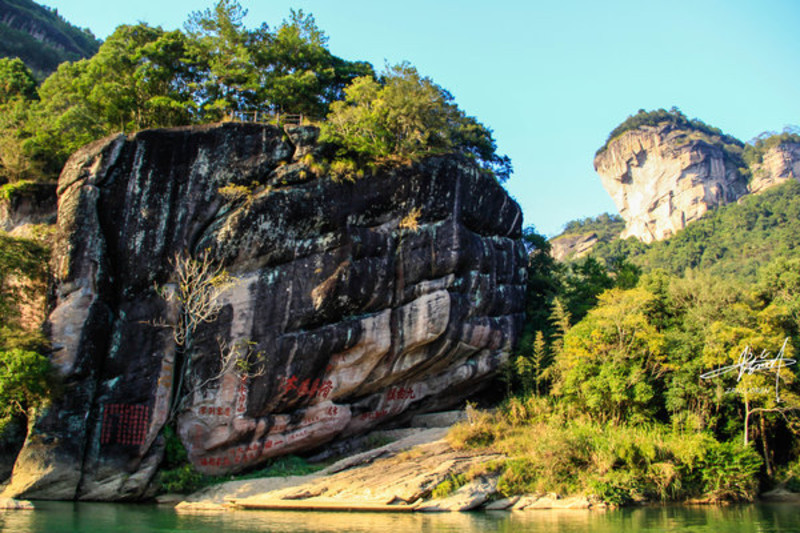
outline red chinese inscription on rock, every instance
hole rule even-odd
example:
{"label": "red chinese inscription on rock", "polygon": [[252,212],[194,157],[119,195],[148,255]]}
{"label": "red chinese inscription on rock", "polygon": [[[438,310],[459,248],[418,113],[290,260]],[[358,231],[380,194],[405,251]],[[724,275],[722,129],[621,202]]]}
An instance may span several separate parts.
{"label": "red chinese inscription on rock", "polygon": [[101,444],[106,445],[112,444],[133,445],[140,445],[145,442],[149,424],[150,410],[149,406],[141,404],[136,405],[122,404],[105,404],[103,412],[103,419],[101,429]]}
{"label": "red chinese inscription on rock", "polygon": [[407,387],[392,387],[387,391],[386,398],[387,401],[397,401],[409,399],[417,399],[413,388]]}
{"label": "red chinese inscription on rock", "polygon": [[299,383],[296,375],[287,378],[285,377],[281,379],[280,386],[284,394],[288,394],[293,391],[299,397],[306,397],[327,399],[333,389],[333,383],[330,379],[322,381],[318,378],[313,381],[306,379]]}
{"label": "red chinese inscription on rock", "polygon": [[358,417],[362,420],[376,420],[385,416],[388,415],[389,411],[385,409],[384,410],[363,413]]}
{"label": "red chinese inscription on rock", "polygon": [[197,414],[201,416],[205,416],[228,417],[231,415],[231,407],[209,406],[202,406],[197,409]]}

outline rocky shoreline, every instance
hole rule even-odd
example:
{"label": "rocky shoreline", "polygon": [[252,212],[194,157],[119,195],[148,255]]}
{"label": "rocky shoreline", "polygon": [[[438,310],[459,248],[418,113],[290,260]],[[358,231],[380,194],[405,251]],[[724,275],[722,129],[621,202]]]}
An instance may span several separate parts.
{"label": "rocky shoreline", "polygon": [[[343,511],[426,512],[440,512],[482,510],[589,509],[606,508],[605,503],[583,496],[564,498],[552,493],[505,498],[498,490],[497,473],[492,471],[491,464],[505,458],[502,454],[473,452],[453,449],[445,438],[450,427],[417,428],[396,431],[399,439],[383,446],[344,458],[316,473],[305,476],[254,479],[228,482],[205,489],[188,497],[175,506],[177,512],[227,511],[233,509]],[[439,485],[464,475],[469,481],[452,491],[435,491]]]}
{"label": "rocky shoreline", "polygon": [[[191,495],[168,494],[157,497],[158,504],[173,506],[178,513],[223,512],[239,510],[380,512],[455,512],[481,510],[486,511],[583,510],[602,511],[613,507],[592,496],[575,496],[563,497],[553,492],[506,497],[498,490],[498,474],[492,471],[492,464],[505,458],[503,454],[452,449],[446,438],[450,425],[465,418],[464,411],[454,411],[415,416],[409,428],[377,431],[372,436],[378,439],[392,441],[379,447],[347,455],[322,470],[308,475],[235,480],[208,487]],[[761,501],[800,503],[800,495],[778,488],[762,494]],[[0,500],[0,510],[35,510],[35,502],[6,498]],[[437,489],[442,483],[464,476],[471,480],[444,495],[436,497]],[[729,503],[694,499],[684,503],[690,505]]]}

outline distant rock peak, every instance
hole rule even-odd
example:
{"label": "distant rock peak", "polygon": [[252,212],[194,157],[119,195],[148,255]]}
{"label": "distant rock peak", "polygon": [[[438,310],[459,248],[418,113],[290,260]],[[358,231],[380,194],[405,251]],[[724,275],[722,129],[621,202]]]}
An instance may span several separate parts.
{"label": "distant rock peak", "polygon": [[736,200],[748,192],[746,179],[739,170],[743,164],[738,156],[727,151],[723,146],[707,140],[703,135],[668,124],[657,126],[643,126],[626,132],[609,142],[607,148],[596,156],[594,164],[604,186],[611,196],[627,225],[620,238],[635,237],[647,243],[667,238],[701,217],[710,209]]}

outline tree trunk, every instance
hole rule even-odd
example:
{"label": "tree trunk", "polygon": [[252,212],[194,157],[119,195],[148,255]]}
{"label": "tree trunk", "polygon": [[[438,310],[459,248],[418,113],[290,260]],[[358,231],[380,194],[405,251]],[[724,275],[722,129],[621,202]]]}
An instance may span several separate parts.
{"label": "tree trunk", "polygon": [[744,445],[747,446],[749,442],[749,420],[751,412],[749,406],[749,402],[745,397],[745,408],[744,431]]}
{"label": "tree trunk", "polygon": [[767,475],[772,479],[774,472],[772,467],[771,454],[768,444],[765,420],[764,413],[761,413],[760,417],[760,430],[763,449],[764,456]]}

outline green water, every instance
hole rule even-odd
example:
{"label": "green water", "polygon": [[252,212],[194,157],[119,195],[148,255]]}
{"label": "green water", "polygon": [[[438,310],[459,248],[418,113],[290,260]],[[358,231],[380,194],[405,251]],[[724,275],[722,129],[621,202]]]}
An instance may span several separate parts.
{"label": "green water", "polygon": [[19,533],[58,533],[77,532],[86,533],[191,532],[195,533],[274,532],[322,533],[365,532],[397,533],[408,532],[533,532],[566,533],[587,531],[609,533],[671,532],[800,532],[800,506],[791,504],[762,504],[722,507],[667,507],[628,509],[604,512],[594,511],[548,511],[424,514],[284,512],[247,511],[201,514],[177,514],[170,508],[142,505],[39,502],[37,511],[16,511],[0,512],[0,531]]}

